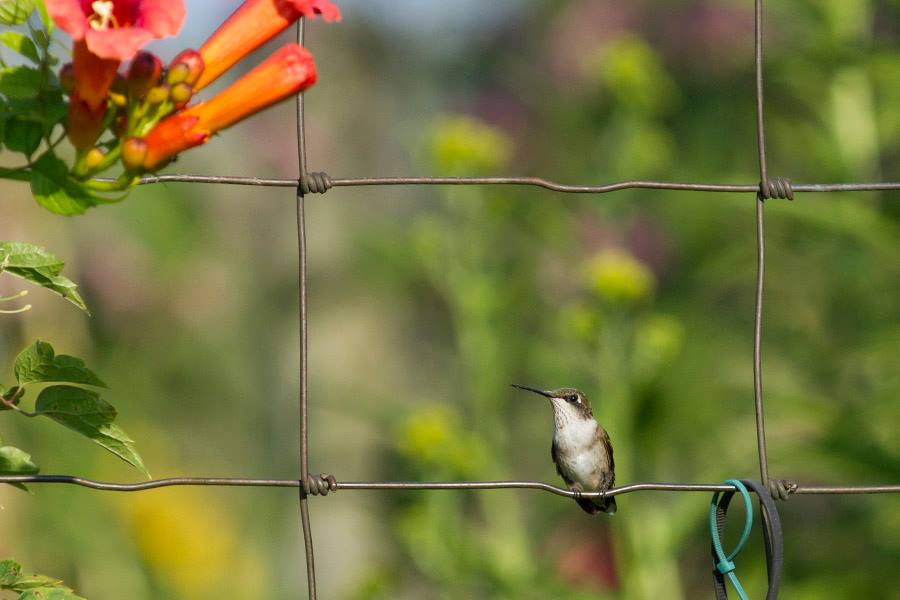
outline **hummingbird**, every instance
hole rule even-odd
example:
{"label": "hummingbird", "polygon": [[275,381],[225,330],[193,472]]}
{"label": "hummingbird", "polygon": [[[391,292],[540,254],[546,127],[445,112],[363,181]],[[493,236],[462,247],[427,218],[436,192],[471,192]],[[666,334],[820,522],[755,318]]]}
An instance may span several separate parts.
{"label": "hummingbird", "polygon": [[[614,485],[615,469],[612,445],[608,433],[594,418],[590,401],[582,392],[573,388],[563,388],[552,390],[544,390],[524,385],[512,384],[513,387],[533,392],[549,399],[553,409],[554,421],[554,431],[551,449],[551,457],[559,474],[573,492],[604,492]],[[617,511],[615,497],[605,498],[575,498],[578,505],[589,514],[604,512],[611,515]]]}

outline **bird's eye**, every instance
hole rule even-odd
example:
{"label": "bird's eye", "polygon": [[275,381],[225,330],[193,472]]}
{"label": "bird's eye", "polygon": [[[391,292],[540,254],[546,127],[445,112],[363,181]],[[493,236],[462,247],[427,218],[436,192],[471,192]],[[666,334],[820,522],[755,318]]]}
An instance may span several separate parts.
{"label": "bird's eye", "polygon": [[578,396],[573,394],[574,395],[569,395],[566,399],[568,402],[572,403],[576,403],[578,400]]}

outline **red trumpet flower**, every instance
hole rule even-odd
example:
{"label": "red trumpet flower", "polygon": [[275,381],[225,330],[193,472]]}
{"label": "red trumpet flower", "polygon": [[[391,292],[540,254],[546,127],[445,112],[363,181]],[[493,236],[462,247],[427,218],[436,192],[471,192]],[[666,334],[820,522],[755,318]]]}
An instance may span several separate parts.
{"label": "red trumpet flower", "polygon": [[45,0],[48,13],[54,21],[76,41],[84,40],[91,52],[101,58],[121,61],[131,59],[144,44],[153,39],[175,35],[180,28],[185,15],[183,0]]}
{"label": "red trumpet flower", "polygon": [[145,138],[147,152],[143,162],[144,170],[151,171],[159,168],[178,153],[190,148],[207,142],[211,135],[312,86],[316,80],[316,72],[312,55],[305,49],[295,44],[289,44],[279,50],[250,72],[214,98],[177,112],[159,122]]}
{"label": "red trumpet flower", "polygon": [[92,110],[97,110],[105,99],[120,62],[131,59],[144,44],[152,39],[175,35],[180,28],[185,14],[183,0],[45,0],[48,13],[58,26],[69,34],[74,41],[74,67],[75,87],[80,98],[90,106]]}
{"label": "red trumpet flower", "polygon": [[342,18],[339,8],[328,0],[247,0],[213,33],[200,49],[200,53],[206,66],[205,70],[195,86],[196,91],[203,89],[241,59],[295,22],[302,17],[312,18],[319,16],[328,21],[338,21]]}

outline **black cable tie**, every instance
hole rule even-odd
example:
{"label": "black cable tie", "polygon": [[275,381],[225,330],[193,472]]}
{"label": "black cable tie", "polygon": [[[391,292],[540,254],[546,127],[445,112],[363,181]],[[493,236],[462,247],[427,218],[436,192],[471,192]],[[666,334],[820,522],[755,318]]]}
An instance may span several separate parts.
{"label": "black cable tie", "polygon": [[[752,480],[742,480],[745,486],[753,490],[759,498],[762,516],[768,578],[768,591],[765,600],[777,600],[779,591],[783,564],[783,533],[777,508],[769,489],[760,482]],[[724,537],[725,517],[734,492],[726,492],[721,494],[716,508],[716,523],[720,538]],[[723,574],[718,570],[718,559],[714,546],[712,553],[714,567],[713,571],[715,590],[717,600],[727,600],[728,596]],[[790,489],[793,482],[782,481],[785,485],[785,490]],[[795,483],[792,489],[796,489]]]}

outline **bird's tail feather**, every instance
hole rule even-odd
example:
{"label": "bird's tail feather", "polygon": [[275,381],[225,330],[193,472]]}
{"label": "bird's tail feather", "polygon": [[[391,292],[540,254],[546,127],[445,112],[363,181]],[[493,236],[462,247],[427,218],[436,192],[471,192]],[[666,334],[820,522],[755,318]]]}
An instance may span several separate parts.
{"label": "bird's tail feather", "polygon": [[583,510],[589,514],[595,514],[599,512],[603,512],[608,514],[611,516],[615,514],[617,510],[615,498],[611,497],[608,498],[596,500],[585,498],[576,498],[576,501]]}
{"label": "bird's tail feather", "polygon": [[617,512],[617,506],[616,501],[614,497],[610,497],[602,500],[598,504],[598,508],[602,511],[612,516]]}

